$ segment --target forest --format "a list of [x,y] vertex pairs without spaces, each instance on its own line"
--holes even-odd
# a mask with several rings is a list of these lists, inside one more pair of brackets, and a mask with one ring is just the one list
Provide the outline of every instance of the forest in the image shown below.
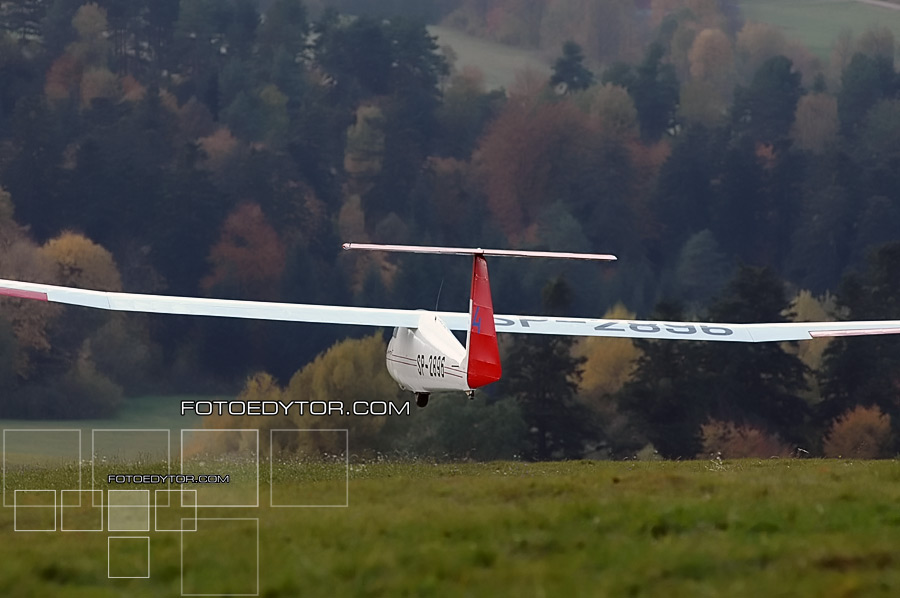
[[[775,27],[745,20],[733,0],[96,0],[8,0],[0,5],[0,277],[105,290],[293,302],[465,310],[470,265],[458,257],[341,254],[341,241],[610,252],[620,257],[615,265],[491,262],[494,304],[498,312],[745,322],[900,318],[900,89],[893,33],[881,26],[835,39],[828,59],[816,56]],[[701,455],[892,457],[900,447],[900,342],[883,336],[780,345],[732,346],[611,339],[502,338],[505,378],[470,403],[448,395],[410,418],[352,418],[353,441],[359,452],[457,458],[693,458]],[[4,298],[0,303],[0,418],[74,418],[109,416],[131,396],[189,392],[258,398],[407,401],[384,370],[385,332],[327,326],[95,313]],[[551,77],[525,70],[508,89],[486,89],[483,72],[463,65],[425,29],[436,22],[487,39],[553,55]],[[265,427],[333,427],[328,418],[265,419]],[[219,427],[262,425],[226,416],[208,424]]]

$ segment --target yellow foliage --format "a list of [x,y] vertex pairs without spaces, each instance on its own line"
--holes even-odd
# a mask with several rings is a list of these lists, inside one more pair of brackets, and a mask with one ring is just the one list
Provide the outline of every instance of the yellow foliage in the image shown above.
[[374,177],[381,171],[384,155],[385,132],[384,128],[385,124],[383,113],[379,107],[369,104],[365,104],[358,107],[356,113],[356,122],[348,128],[344,164],[345,171],[352,176],[365,178]]
[[80,86],[82,107],[89,107],[92,100],[100,98],[111,99],[115,99],[119,96],[120,92],[118,81],[116,77],[112,72],[105,68],[91,68],[83,73]]
[[592,117],[597,119],[602,130],[609,131],[618,136],[629,138],[637,137],[638,125],[637,112],[632,99],[625,88],[611,84],[605,84],[601,86],[595,86],[586,92],[589,96],[589,112]]
[[[338,402],[343,404],[345,413],[352,413],[352,404],[357,401],[369,402],[374,401],[397,402],[399,394],[398,386],[388,373],[385,364],[386,347],[380,332],[361,339],[348,339],[337,343],[293,376],[284,394],[284,400]],[[351,444],[362,447],[372,446],[386,421],[384,417],[359,416],[345,417],[335,415],[323,416],[299,415],[292,413],[291,418],[293,425],[300,429],[349,429]],[[343,451],[343,439],[331,434],[310,434],[308,438],[315,450],[335,453]]]
[[[590,337],[585,337],[578,340],[572,349],[575,356],[586,357],[579,391],[584,395],[599,398],[616,392],[628,381],[634,370],[640,352],[629,339]],[[633,319],[636,315],[619,302],[602,316],[607,319]]]
[[80,38],[84,40],[89,40],[101,38],[107,29],[107,11],[103,8],[99,7],[96,3],[90,3],[80,6],[72,20],[72,26],[77,32]]
[[162,106],[171,112],[177,115],[179,113],[179,109],[177,97],[171,92],[165,89],[161,89],[159,92],[160,101]]
[[85,237],[67,230],[59,236],[49,241],[40,249],[40,253],[53,264],[57,279],[60,284],[90,289],[110,291],[121,291],[122,287],[120,275],[111,253]]
[[108,27],[106,10],[93,3],[83,5],[79,8],[72,20],[73,27],[78,33],[78,40],[70,44],[66,49],[66,53],[74,58],[82,65],[94,65],[100,67],[106,67],[108,48],[108,43],[104,35]]
[[857,405],[853,410],[848,411],[835,421],[824,440],[823,450],[826,457],[835,458],[856,458],[865,459],[882,458],[890,456],[893,439],[891,428],[890,415],[882,413],[878,406],[867,408]]
[[[268,446],[269,430],[274,429],[285,429],[293,427],[292,421],[280,409],[278,415],[268,415],[264,417],[254,416],[234,416],[226,414],[204,417],[203,424],[204,429],[247,429],[260,428],[261,449]],[[285,400],[285,393],[272,376],[265,372],[259,372],[249,376],[243,388],[236,401],[271,401],[276,402]],[[211,451],[215,447],[195,447],[195,452]]]
[[694,80],[707,82],[715,93],[723,98],[729,97],[733,91],[735,74],[733,53],[731,43],[725,33],[718,29],[704,29],[695,38],[689,53],[690,73]]
[[[785,350],[795,353],[806,366],[811,370],[807,377],[807,383],[810,389],[804,395],[807,401],[815,404],[821,400],[816,372],[822,367],[823,354],[833,339],[822,337],[794,344],[784,344]],[[791,303],[790,312],[794,314],[791,319],[796,322],[811,321],[834,321],[832,313],[835,308],[835,300],[833,296],[827,295],[821,298],[815,298],[808,290],[801,290]]]
[[206,156],[205,165],[214,172],[223,173],[228,165],[230,159],[234,154],[238,146],[238,141],[226,126],[220,126],[215,132],[208,136],[198,140],[200,146]]

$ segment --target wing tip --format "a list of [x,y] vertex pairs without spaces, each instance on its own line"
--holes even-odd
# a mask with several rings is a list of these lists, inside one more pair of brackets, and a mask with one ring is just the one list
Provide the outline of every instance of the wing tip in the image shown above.
[[4,296],[41,301],[49,301],[47,293],[6,287],[0,287],[0,296]]

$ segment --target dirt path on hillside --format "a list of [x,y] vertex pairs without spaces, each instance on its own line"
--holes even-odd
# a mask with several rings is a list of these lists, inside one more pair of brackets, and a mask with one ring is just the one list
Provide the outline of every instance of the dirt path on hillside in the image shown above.
[[884,0],[856,0],[857,2],[874,6],[876,6],[892,10],[900,10],[900,3],[897,3]]

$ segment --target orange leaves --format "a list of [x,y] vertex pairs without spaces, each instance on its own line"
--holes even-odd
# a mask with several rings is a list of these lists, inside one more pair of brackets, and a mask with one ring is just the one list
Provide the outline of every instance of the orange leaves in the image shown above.
[[558,102],[531,107],[522,102],[510,101],[506,108],[487,130],[475,158],[484,180],[490,210],[499,226],[510,239],[519,240],[538,217],[541,210],[554,201],[553,185],[559,182],[554,179],[554,169],[579,149],[580,139],[591,134],[588,117],[570,102]]
[[81,78],[82,67],[76,59],[68,54],[63,54],[54,61],[47,73],[45,81],[44,92],[50,100],[64,100],[76,95]]
[[270,225],[258,204],[252,203],[243,203],[230,213],[223,225],[219,241],[211,249],[209,259],[213,267],[213,272],[202,280],[201,285],[207,289],[222,283],[236,284],[244,296],[261,298],[274,293],[273,287],[282,275],[285,265],[285,249],[275,229]]
[[871,459],[888,457],[892,454],[891,449],[893,438],[891,428],[891,419],[889,415],[885,414],[876,406],[869,407],[857,406],[852,410],[848,411],[836,420],[824,440],[823,450],[826,457]]
[[753,458],[790,457],[793,449],[787,444],[781,441],[778,436],[749,425],[740,425],[730,422],[711,420],[701,426],[701,433],[703,450],[697,457],[713,456],[717,455],[725,459]]
[[732,92],[734,83],[734,59],[731,43],[725,33],[718,29],[704,29],[696,37],[689,53],[690,71],[691,76],[696,80],[709,82],[717,92],[723,94]]
[[238,142],[229,129],[225,126],[220,126],[211,135],[198,139],[199,144],[206,156],[205,164],[209,169],[218,174],[224,174],[232,156],[234,155],[238,147]]

